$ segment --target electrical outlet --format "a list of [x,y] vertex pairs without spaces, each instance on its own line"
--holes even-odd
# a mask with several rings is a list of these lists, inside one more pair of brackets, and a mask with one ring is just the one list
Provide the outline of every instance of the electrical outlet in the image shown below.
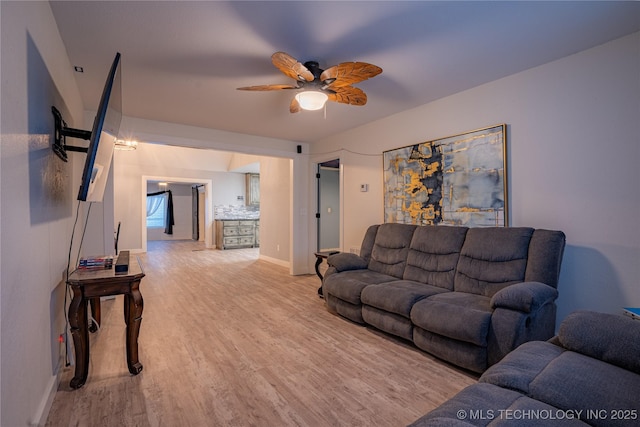
[[278,253],[280,250],[280,245],[278,245],[280,244],[276,245],[276,249]]
[[351,247],[350,249],[350,253],[352,253],[358,255],[359,255],[360,251],[360,249],[356,247]]

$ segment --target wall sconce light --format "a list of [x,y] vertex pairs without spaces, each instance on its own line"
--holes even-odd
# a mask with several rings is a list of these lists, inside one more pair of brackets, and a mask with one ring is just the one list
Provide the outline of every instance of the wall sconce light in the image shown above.
[[323,108],[325,104],[329,97],[323,92],[315,91],[304,91],[295,95],[295,98],[298,102],[301,108],[307,110],[318,110]]
[[115,149],[119,150],[128,151],[136,150],[138,143],[137,141],[133,140],[128,140],[116,139],[115,142]]

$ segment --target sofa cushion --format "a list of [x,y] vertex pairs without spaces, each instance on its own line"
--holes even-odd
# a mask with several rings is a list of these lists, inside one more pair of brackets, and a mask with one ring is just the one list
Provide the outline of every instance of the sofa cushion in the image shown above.
[[491,427],[506,426],[531,427],[547,427],[551,426],[572,427],[585,427],[589,425],[579,419],[581,412],[571,409],[561,410],[552,405],[525,396],[521,396],[511,404],[508,408],[495,410],[496,418],[490,425]]
[[344,271],[338,274],[333,274],[325,276],[323,283],[323,292],[327,293],[353,304],[361,305],[361,292],[367,286],[380,283],[397,280],[395,277],[377,273],[367,269],[357,270]]
[[[475,384],[467,387],[450,399],[413,423],[408,427],[416,427],[442,425],[442,426],[473,425],[488,425],[494,417],[486,411],[490,408],[506,408],[523,395],[516,392],[499,388],[488,384]],[[470,417],[471,411],[476,411],[479,417]],[[473,420],[473,418],[480,418],[481,412],[484,416],[485,420]],[[445,420],[451,420],[451,424],[445,422]],[[453,422],[458,419],[459,423]]]
[[411,309],[416,302],[429,296],[444,292],[449,292],[444,289],[417,282],[405,280],[382,283],[382,284],[365,288],[362,292],[361,297],[362,303],[373,307],[404,316],[405,318],[409,318]]
[[407,340],[411,341],[413,336],[413,325],[409,319],[400,315],[363,304],[361,308],[361,316],[365,323],[385,332],[401,337]]
[[530,228],[496,228],[472,228],[468,230],[457,267],[454,284],[454,291],[471,293],[491,297],[499,290],[511,284],[524,281],[530,239],[534,230]]
[[[491,367],[481,377],[479,381],[515,390],[566,411],[582,411],[582,419],[589,424],[598,426],[615,425],[629,425],[629,418],[616,420],[611,417],[618,415],[640,414],[640,374],[622,368],[623,361],[636,361],[639,349],[632,347],[638,343],[639,336],[633,334],[640,328],[636,321],[621,316],[583,311],[579,311],[570,314],[561,324],[559,335],[549,342],[530,342],[523,344],[509,354],[499,363]],[[633,368],[633,362],[627,362],[628,367]]]
[[447,337],[481,346],[486,347],[492,311],[490,307],[490,298],[476,294],[457,292],[446,292],[433,295],[414,304],[410,314],[410,318],[414,325],[431,332]]
[[529,394],[529,387],[531,383],[546,367],[550,362],[558,357],[565,351],[563,348],[544,341],[533,341],[522,344],[514,351],[505,356],[499,363],[492,366],[480,377],[479,381],[488,383],[518,391],[524,394]]
[[533,233],[529,246],[528,260],[525,276],[525,281],[535,281],[544,283],[555,288],[558,282],[565,244],[566,238],[564,232],[540,229],[536,229]]
[[[622,415],[636,413],[635,423],[640,415],[640,375],[611,364],[571,351],[566,351],[550,362],[545,368],[531,383],[529,387],[529,393],[530,397],[553,405],[563,410],[584,411],[585,415],[590,411],[597,411],[607,416],[601,418],[593,416],[585,420],[591,425],[602,426],[631,425],[629,416]],[[614,419],[615,414],[621,419]]]
[[566,348],[613,364],[640,374],[640,322],[624,316],[586,311],[575,311],[567,316],[560,326],[558,337],[559,342]]
[[368,268],[372,271],[392,276],[396,278],[402,278],[406,263],[410,243],[416,226],[405,224],[388,223],[379,225],[372,250]]
[[362,242],[359,255],[368,262],[370,261],[371,255],[375,241],[378,229],[381,224],[376,224],[368,227]]
[[517,392],[488,384],[478,383],[466,388],[434,410],[412,423],[408,427],[447,426],[455,427],[478,426],[525,426],[529,427],[538,426],[585,426],[585,424],[574,418],[570,418],[574,413],[567,413],[568,417],[562,417],[563,413],[554,407],[527,397]]
[[487,369],[488,361],[488,355],[487,348],[470,343],[449,338],[426,330],[414,325],[413,328],[413,343],[419,348],[439,358],[466,369],[478,373],[482,373]]
[[431,226],[427,225],[416,228],[410,245],[403,279],[417,281],[451,290],[453,290],[455,271],[459,256],[468,228],[464,227],[442,226]]

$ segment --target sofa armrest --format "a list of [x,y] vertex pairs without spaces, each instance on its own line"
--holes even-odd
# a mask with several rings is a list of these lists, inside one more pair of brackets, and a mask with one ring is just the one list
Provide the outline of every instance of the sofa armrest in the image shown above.
[[505,308],[526,313],[531,313],[546,304],[555,300],[558,296],[558,290],[540,282],[521,282],[504,288],[497,292],[491,299],[491,305],[492,309],[501,308]]
[[368,266],[368,262],[363,258],[355,254],[347,252],[330,255],[327,259],[327,263],[330,267],[334,267],[336,270],[338,272],[350,270],[355,270],[366,269]]

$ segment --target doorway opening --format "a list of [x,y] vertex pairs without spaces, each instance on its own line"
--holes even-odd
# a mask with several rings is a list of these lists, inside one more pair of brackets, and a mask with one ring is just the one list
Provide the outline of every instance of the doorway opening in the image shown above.
[[316,216],[317,220],[317,251],[340,251],[341,208],[340,203],[341,199],[340,188],[340,159],[333,159],[318,164],[316,176],[317,180],[317,195],[318,195]]
[[[173,228],[173,234],[169,235],[164,234],[164,226],[150,229],[147,221],[147,212],[142,212],[141,224],[143,252],[146,252],[148,240],[196,240],[204,243],[204,247],[211,248],[213,244],[212,233],[212,215],[213,208],[212,204],[211,179],[193,179],[180,177],[160,176],[142,176],[143,194],[143,200],[142,206],[147,206],[147,194],[161,190],[171,190],[175,216],[188,219],[177,224]],[[195,211],[197,219],[193,217],[194,213],[194,205],[198,206]]]
[[204,241],[204,200],[205,202],[204,193],[204,184],[193,184],[191,188],[192,196],[192,240],[197,241]]

